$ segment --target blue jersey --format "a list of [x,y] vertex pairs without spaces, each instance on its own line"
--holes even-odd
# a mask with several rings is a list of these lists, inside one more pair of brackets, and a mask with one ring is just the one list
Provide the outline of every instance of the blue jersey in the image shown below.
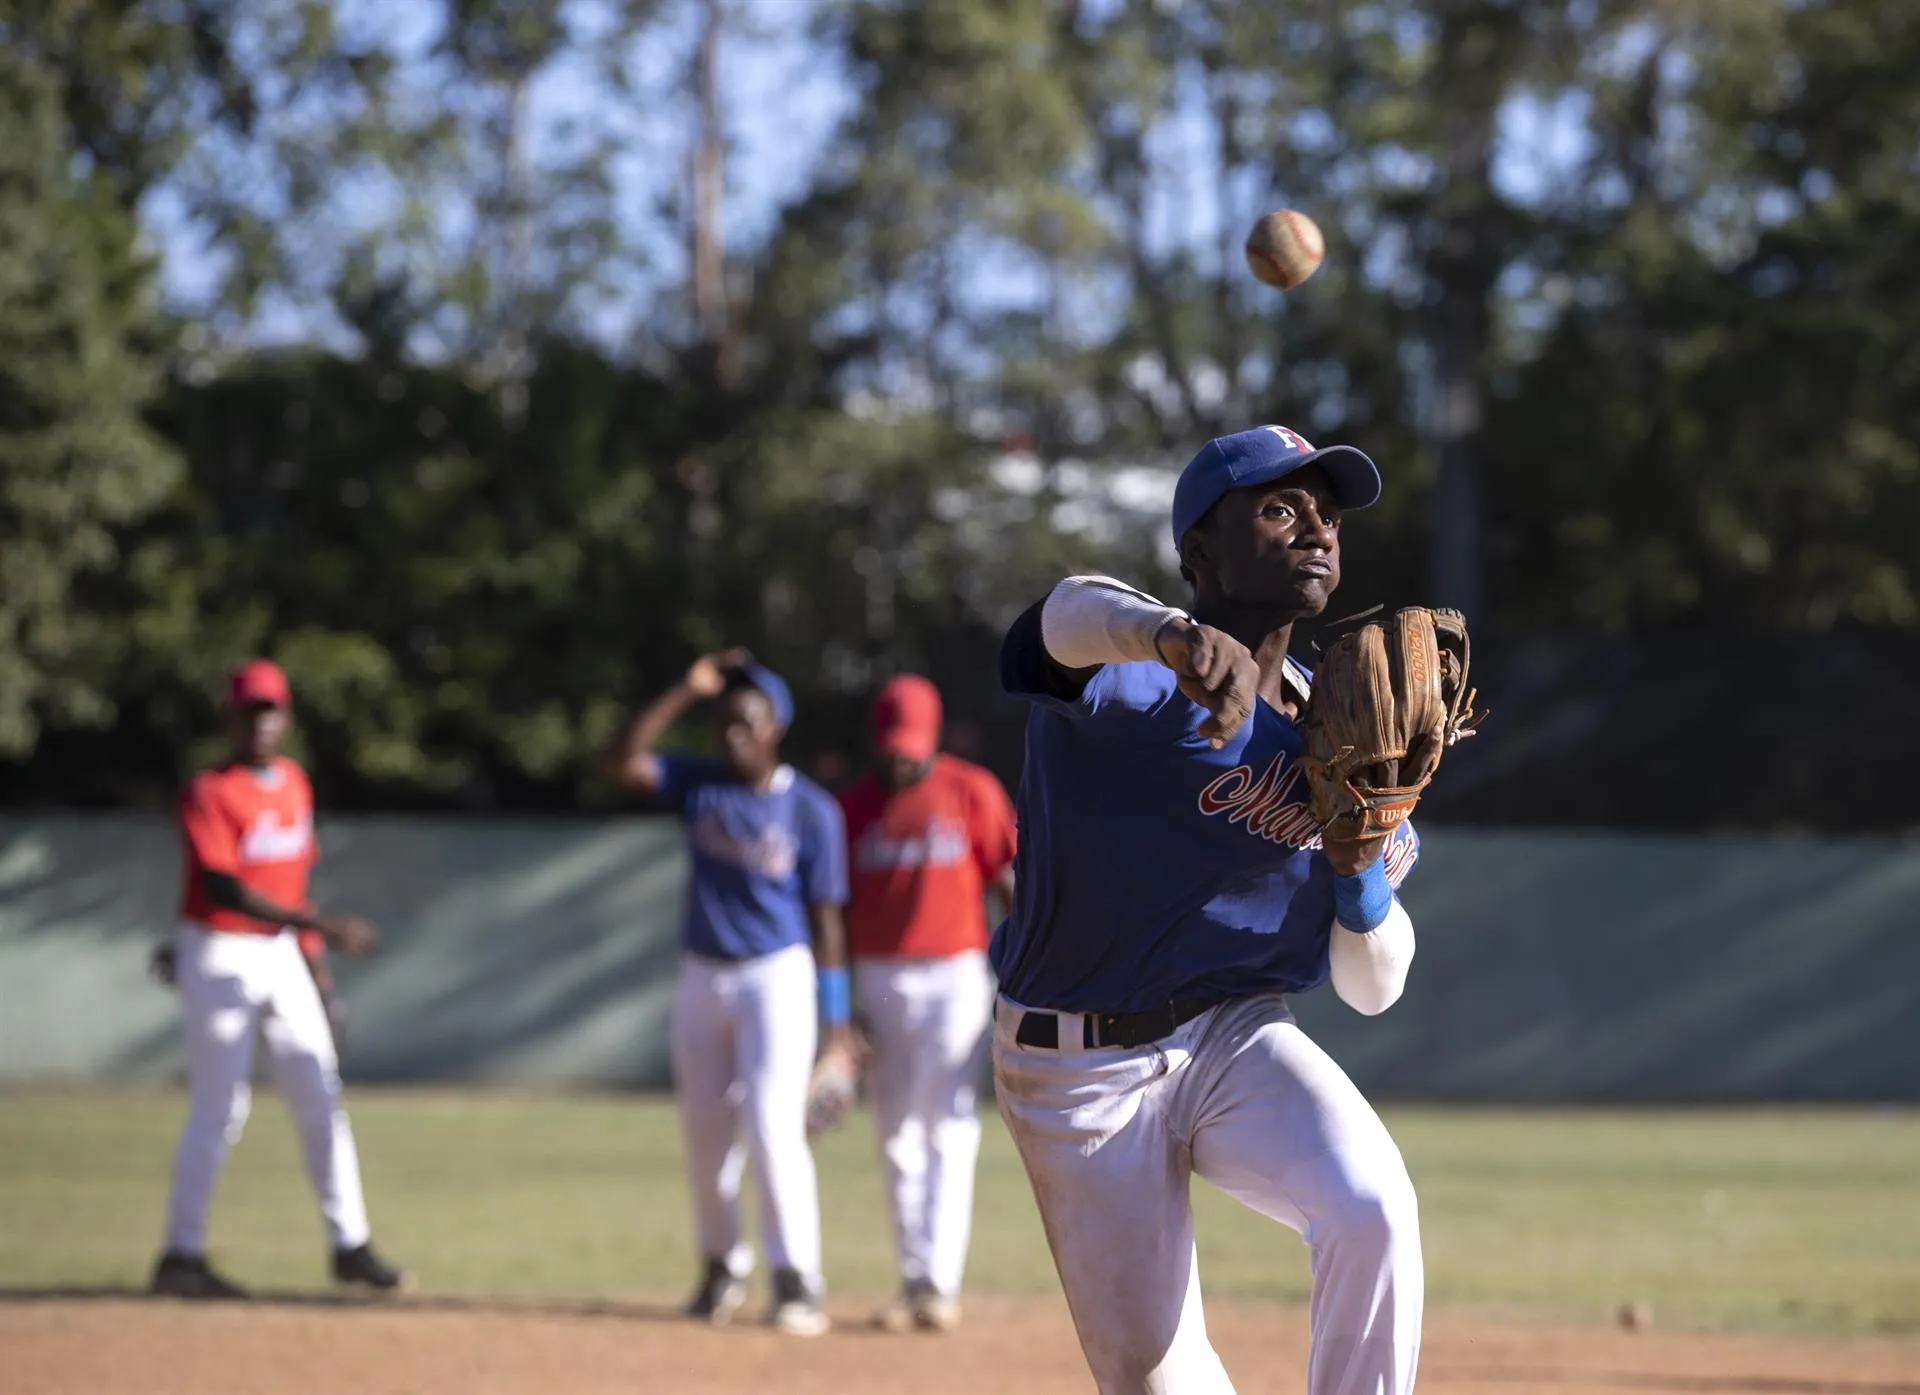
[[691,873],[683,932],[684,949],[709,958],[738,961],[809,942],[809,904],[845,904],[848,892],[844,825],[838,805],[826,791],[788,767],[781,767],[769,788],[760,791],[738,781],[720,763],[696,757],[662,756],[660,799],[679,812],[687,828]]
[[[1082,1012],[1136,1012],[1188,997],[1239,997],[1267,991],[1304,992],[1327,979],[1334,884],[1297,762],[1303,741],[1297,724],[1262,700],[1232,739],[1216,751],[1195,730],[1208,714],[1178,691],[1172,672],[1156,662],[1109,665],[1096,670],[1076,697],[1063,692],[1041,645],[1038,624],[1023,619],[1009,636],[1000,661],[1005,688],[1035,705],[1028,718],[1026,759],[1018,798],[1019,832],[1014,909],[993,938],[992,959],[1003,993],[1029,1007]],[[1418,836],[1404,824],[1384,853],[1388,879],[1396,887],[1417,858]]]

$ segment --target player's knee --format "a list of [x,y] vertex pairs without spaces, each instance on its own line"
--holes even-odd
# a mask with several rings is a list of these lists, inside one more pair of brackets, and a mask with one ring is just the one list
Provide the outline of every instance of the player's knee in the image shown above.
[[341,1087],[338,1071],[331,1054],[306,1051],[283,1057],[280,1063],[279,1080],[289,1096],[297,1098],[310,1109],[332,1111],[340,1107]]
[[1418,1243],[1418,1202],[1410,1179],[1396,1152],[1390,1164],[1367,1170],[1367,1174],[1354,1180],[1315,1227],[1327,1238],[1345,1248],[1383,1255]]
[[1203,1335],[1176,1334],[1172,1339],[1154,1340],[1150,1326],[1124,1332],[1113,1348],[1089,1359],[1100,1395],[1167,1395],[1171,1392],[1230,1390],[1219,1358]]
[[1100,1395],[1157,1395],[1167,1387],[1162,1377],[1167,1355],[1164,1350],[1150,1352],[1144,1344],[1134,1348],[1116,1350],[1105,1353],[1103,1358],[1090,1361]]
[[1343,1227],[1350,1243],[1359,1242],[1371,1251],[1384,1253],[1418,1239],[1418,1215],[1417,1204],[1409,1187],[1404,1193],[1396,1191],[1367,1193],[1350,1200],[1345,1209]]

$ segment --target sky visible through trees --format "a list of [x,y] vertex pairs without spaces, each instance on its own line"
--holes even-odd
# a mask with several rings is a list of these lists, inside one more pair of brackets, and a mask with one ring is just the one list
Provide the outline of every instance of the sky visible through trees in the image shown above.
[[[1831,681],[1899,708],[1920,582],[1920,9],[1865,0],[824,0],[97,0],[0,0],[0,97],[15,156],[0,176],[0,336],[0,799],[156,800],[205,749],[219,672],[257,650],[293,668],[310,756],[333,797],[371,807],[570,808],[603,800],[587,758],[622,709],[710,644],[747,643],[790,673],[807,712],[802,752],[856,751],[866,689],[899,667],[932,673],[1007,764],[1018,760],[990,667],[1004,621],[1066,567],[1101,567],[1177,595],[1163,513],[1172,471],[1208,436],[1266,420],[1368,448],[1389,480],[1383,505],[1354,521],[1344,600],[1465,604],[1493,664],[1589,646],[1688,642],[1709,668],[1742,643],[1876,647],[1863,677]],[[1289,204],[1327,231],[1327,266],[1284,298],[1244,273],[1238,240],[1257,214]]]

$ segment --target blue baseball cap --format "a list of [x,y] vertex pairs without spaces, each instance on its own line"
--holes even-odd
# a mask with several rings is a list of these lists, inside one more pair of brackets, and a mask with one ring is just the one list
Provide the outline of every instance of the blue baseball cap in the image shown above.
[[784,729],[791,725],[794,715],[793,704],[789,687],[776,673],[758,663],[749,661],[739,666],[736,671],[741,680],[758,690],[768,698],[776,722]]
[[1361,509],[1378,501],[1382,485],[1377,467],[1364,453],[1350,446],[1334,445],[1317,449],[1292,429],[1275,425],[1265,425],[1209,441],[1184,468],[1177,483],[1172,510],[1172,529],[1176,545],[1206,514],[1221,497],[1232,490],[1264,483],[1311,464],[1319,464],[1331,480],[1336,500],[1342,509]]

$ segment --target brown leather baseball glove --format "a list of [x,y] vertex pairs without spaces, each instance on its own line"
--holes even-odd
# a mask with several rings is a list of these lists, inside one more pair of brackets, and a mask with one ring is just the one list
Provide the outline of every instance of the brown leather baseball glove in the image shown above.
[[1414,607],[1352,626],[1328,643],[1314,673],[1311,697],[1303,727],[1304,747],[1300,762],[1316,819],[1325,825],[1327,839],[1360,844],[1382,841],[1407,819],[1438,768],[1444,749],[1473,733],[1486,714],[1472,710],[1476,693],[1468,685],[1470,648],[1465,618],[1459,611]]

